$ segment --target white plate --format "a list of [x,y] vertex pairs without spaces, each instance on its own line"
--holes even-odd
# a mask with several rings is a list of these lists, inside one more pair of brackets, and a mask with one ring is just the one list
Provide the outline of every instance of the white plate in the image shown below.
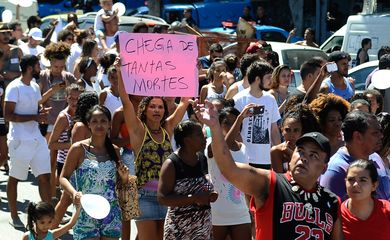
[[99,195],[95,194],[83,194],[81,198],[81,204],[85,212],[91,217],[95,219],[102,219],[104,218],[109,214],[110,210],[110,205],[108,201],[103,197]]

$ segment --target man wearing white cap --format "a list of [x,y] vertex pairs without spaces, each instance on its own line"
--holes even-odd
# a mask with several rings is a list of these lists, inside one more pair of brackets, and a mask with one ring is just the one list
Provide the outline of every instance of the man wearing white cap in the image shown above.
[[383,96],[383,111],[386,112],[390,113],[390,54],[386,54],[381,57],[379,61],[378,68],[379,70],[375,72],[372,76],[371,81],[371,83],[368,89],[375,89],[380,90]]
[[39,45],[44,39],[42,37],[42,31],[38,28],[31,28],[28,34],[28,43],[21,46],[20,47],[23,53],[23,55],[33,55],[38,56],[44,52],[44,50],[46,49]]

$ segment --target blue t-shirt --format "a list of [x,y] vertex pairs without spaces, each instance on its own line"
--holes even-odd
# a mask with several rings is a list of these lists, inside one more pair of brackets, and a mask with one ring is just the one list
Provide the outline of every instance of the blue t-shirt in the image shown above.
[[346,173],[349,166],[355,159],[347,153],[344,147],[342,147],[332,156],[328,164],[327,171],[321,176],[320,181],[320,185],[328,189],[337,195],[343,201],[347,199],[347,195],[346,191],[345,182]]
[[[320,181],[320,185],[328,189],[337,195],[343,201],[348,198],[346,190],[345,181],[347,171],[350,164],[357,159],[349,155],[345,147],[342,147],[332,156],[328,164],[327,171],[321,176]],[[390,196],[390,178],[386,172],[378,161],[382,161],[377,153],[369,155],[369,159],[373,161],[378,171],[379,185],[376,191],[376,198],[381,199],[388,200],[389,202]]]

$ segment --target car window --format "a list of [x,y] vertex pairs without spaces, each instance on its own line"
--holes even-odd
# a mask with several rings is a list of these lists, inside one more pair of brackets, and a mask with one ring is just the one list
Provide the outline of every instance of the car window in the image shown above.
[[265,32],[261,32],[260,37],[261,40],[268,41],[282,42],[286,42],[286,37],[282,34],[280,32],[270,31],[263,31]]
[[[43,20],[41,25],[40,28],[43,32],[44,29],[46,29],[50,27],[51,29],[50,24],[51,22],[55,20],[56,19],[53,18],[49,19],[45,19],[44,22]],[[61,18],[62,24],[62,26],[64,26],[68,23],[67,22],[65,19]]]
[[327,53],[330,53],[337,50],[340,50],[343,42],[343,36],[334,36],[327,44],[323,46],[322,50]]
[[119,31],[132,32],[133,30],[134,24],[119,24]]
[[370,66],[356,71],[348,75],[350,77],[354,78],[355,80],[355,89],[357,90],[364,91],[365,89],[365,83],[367,76],[377,67],[375,66]]
[[326,54],[320,50],[299,49],[284,49],[286,50],[281,50],[282,56],[283,64],[288,66],[293,69],[300,69],[300,67],[303,63],[304,62],[316,56],[319,57],[327,58]]

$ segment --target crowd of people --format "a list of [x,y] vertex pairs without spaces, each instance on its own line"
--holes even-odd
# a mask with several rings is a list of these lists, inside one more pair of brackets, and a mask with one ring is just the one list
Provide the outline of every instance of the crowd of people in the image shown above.
[[[286,65],[280,65],[271,56],[266,42],[251,43],[242,56],[233,54],[224,55],[222,46],[218,43],[210,44],[208,56],[199,58],[199,95],[195,97],[159,97],[128,95],[125,90],[118,44],[118,17],[111,0],[100,0],[102,10],[98,12],[94,29],[78,29],[76,14],[69,14],[69,24],[59,33],[56,41],[50,41],[54,27],[42,35],[39,16],[29,18],[27,35],[18,34],[12,28],[21,28],[19,23],[0,25],[0,95],[2,104],[0,120],[0,165],[8,172],[7,195],[11,225],[16,228],[26,227],[17,214],[17,182],[26,180],[30,170],[37,179],[41,203],[29,203],[27,230],[22,239],[56,239],[72,228],[74,239],[130,239],[131,219],[136,222],[138,239],[233,239],[390,239],[390,117],[386,91],[377,91],[369,75],[364,93],[355,93],[354,80],[347,77],[350,55],[339,51],[332,52],[327,59],[312,57],[300,66],[302,84],[291,91],[292,70]],[[97,194],[109,200],[110,212],[104,219],[94,219],[79,206],[84,194]],[[390,46],[382,46],[378,53],[379,70],[390,69]],[[134,26],[134,33],[152,32],[145,23]],[[66,219],[66,211],[72,203],[77,207],[71,219]],[[259,9],[259,22],[271,21]]]

